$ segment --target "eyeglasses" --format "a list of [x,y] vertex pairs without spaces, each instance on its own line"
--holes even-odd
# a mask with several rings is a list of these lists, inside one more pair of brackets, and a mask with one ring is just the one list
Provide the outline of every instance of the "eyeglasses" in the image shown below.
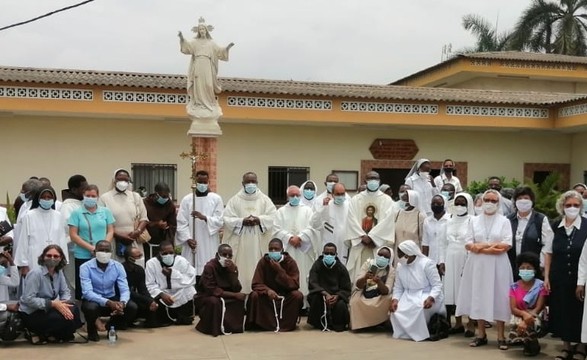
[[58,259],[62,257],[59,255],[55,255],[47,254],[46,253],[45,258],[49,258]]
[[495,204],[499,202],[499,200],[487,199],[483,199],[483,202],[487,203],[491,203]]

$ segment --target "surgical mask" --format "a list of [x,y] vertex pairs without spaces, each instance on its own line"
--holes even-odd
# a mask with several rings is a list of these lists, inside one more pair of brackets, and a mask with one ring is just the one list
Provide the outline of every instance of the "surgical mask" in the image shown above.
[[129,182],[127,181],[117,181],[115,185],[116,189],[121,192],[123,192],[127,190],[129,186]]
[[289,197],[288,201],[291,206],[298,206],[300,203],[300,197],[296,196],[292,196],[294,197]]
[[484,212],[491,215],[497,212],[497,204],[488,202],[484,203],[483,203],[482,207]]
[[519,275],[522,280],[527,282],[532,280],[535,276],[535,272],[534,270],[526,269],[520,269],[519,271]]
[[532,208],[532,204],[533,206],[532,200],[526,199],[520,199],[515,202],[516,207],[518,211],[523,212],[529,212]]
[[579,215],[580,211],[580,209],[575,207],[572,207],[568,208],[564,208],[564,212],[566,216],[570,219],[574,219]]
[[44,259],[44,265],[48,268],[54,268],[59,264],[61,260],[60,259],[48,258],[46,259]]
[[47,210],[51,209],[51,208],[54,204],[54,200],[52,199],[47,200],[45,199],[39,199],[39,205],[42,209]]
[[433,205],[432,204],[431,209],[434,214],[440,214],[445,211],[444,205]]
[[426,179],[424,180],[429,180],[429,172],[420,172],[419,174],[421,178]]
[[448,200],[451,196],[451,192],[447,191],[441,191],[440,195],[444,197],[444,198]]
[[169,200],[169,198],[165,198],[160,196],[158,196],[157,201],[158,204],[162,205],[166,204]]
[[257,190],[257,184],[253,183],[248,183],[244,185],[244,189],[247,194],[254,194]]
[[342,195],[340,196],[335,196],[334,199],[334,204],[337,205],[342,205],[346,200],[346,196]]
[[20,193],[19,195],[20,199],[24,202],[27,202],[28,200],[27,195],[26,197],[26,193]]
[[226,267],[226,262],[228,259],[229,258],[219,256],[218,259],[219,262],[222,267]]
[[403,258],[399,258],[398,261],[399,263],[403,265],[407,265],[408,261],[409,260],[405,257],[401,257]]
[[407,202],[403,201],[404,200],[399,200],[398,203],[397,203],[400,209],[405,210],[407,206]]
[[389,259],[383,256],[378,256],[380,255],[376,256],[375,261],[376,266],[380,268],[383,268],[388,266],[390,261]]
[[400,192],[399,195],[399,199],[401,199],[404,195],[408,194],[405,192]]
[[208,191],[208,184],[201,183],[197,183],[196,186],[196,190],[201,193],[204,193]]
[[454,211],[457,216],[462,216],[466,214],[467,214],[468,210],[466,206],[458,205],[454,207]]
[[85,197],[85,195],[82,201],[83,205],[87,208],[91,208],[96,207],[98,202],[98,198],[89,197]]
[[479,215],[483,213],[483,207],[474,207],[475,215]]
[[303,192],[304,198],[308,200],[312,200],[313,199],[315,195],[315,191],[311,189],[304,189]]
[[444,173],[452,174],[452,173],[454,170],[454,168],[449,168],[445,167],[444,169],[443,167]]
[[137,259],[131,258],[130,257],[130,261],[143,268],[145,267],[145,258],[143,257],[141,257]]
[[5,276],[6,272],[7,274],[8,269],[5,267],[1,265],[0,266],[0,277]]
[[323,255],[323,261],[324,265],[330,267],[334,265],[336,261],[336,256],[334,255]]
[[96,259],[99,263],[104,264],[106,264],[110,261],[112,254],[111,252],[96,252]]
[[380,181],[378,180],[368,180],[367,183],[367,189],[372,192],[376,191],[378,190],[380,185]]
[[164,265],[168,266],[172,266],[174,262],[175,255],[173,254],[164,254],[166,255],[161,255],[161,259]]
[[334,182],[327,182],[326,185],[327,191],[328,193],[332,193],[333,187],[336,183]]
[[269,251],[268,254],[269,258],[274,261],[280,261],[282,257],[282,255],[281,251]]

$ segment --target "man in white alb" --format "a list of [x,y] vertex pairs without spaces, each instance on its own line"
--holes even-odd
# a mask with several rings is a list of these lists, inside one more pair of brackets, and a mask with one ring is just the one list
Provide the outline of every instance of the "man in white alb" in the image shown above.
[[342,263],[346,265],[348,257],[348,248],[345,242],[347,235],[346,231],[349,203],[344,185],[340,183],[333,185],[332,194],[334,198],[331,202],[328,197],[327,203],[314,213],[311,220],[312,227],[321,233],[322,244],[317,249],[323,248],[328,243],[334,243],[338,250],[339,258]]

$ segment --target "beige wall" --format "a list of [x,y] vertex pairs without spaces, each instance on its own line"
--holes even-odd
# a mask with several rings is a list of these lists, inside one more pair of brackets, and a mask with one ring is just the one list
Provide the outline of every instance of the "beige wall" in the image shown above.
[[584,155],[587,154],[587,132],[583,133],[577,133],[572,136],[572,145],[571,150],[572,154],[571,159],[571,185],[577,183],[584,183],[583,171],[587,171],[587,156]]
[[550,92],[569,93],[587,93],[587,84],[582,83],[544,80],[530,79],[515,79],[503,77],[479,77],[462,82],[449,86],[455,88],[460,88],[486,90],[524,91]]
[[[348,127],[290,126],[221,124],[224,134],[218,140],[218,191],[225,201],[239,189],[242,174],[247,171],[258,172],[261,190],[267,191],[267,171],[269,166],[310,166],[311,178],[321,184],[332,169],[360,171],[360,161],[373,158],[367,149],[375,138],[414,139],[420,150],[417,156],[437,160],[451,158],[457,161],[468,161],[469,180],[478,180],[494,174],[523,179],[523,162],[571,163],[571,137],[574,151],[584,154],[586,135],[580,137],[549,132],[487,132],[451,131],[435,129],[407,129]],[[190,149],[190,141],[186,135],[188,123],[153,121],[100,119],[0,117],[2,165],[0,180],[0,203],[4,203],[6,191],[13,199],[23,181],[32,175],[49,177],[58,191],[65,187],[69,176],[76,173],[82,174],[105,191],[109,184],[113,170],[120,167],[129,168],[131,163],[166,163],[178,165],[178,196],[182,197],[190,191],[190,163],[179,158],[179,153]],[[587,166],[587,160],[578,155],[573,161],[573,174],[571,181],[580,180],[579,175]]]

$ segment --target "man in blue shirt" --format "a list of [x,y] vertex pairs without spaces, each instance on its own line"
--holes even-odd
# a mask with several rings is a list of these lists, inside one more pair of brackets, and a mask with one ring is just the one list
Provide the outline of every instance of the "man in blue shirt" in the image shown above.
[[96,322],[100,316],[110,316],[110,322],[107,327],[114,326],[118,330],[124,330],[135,319],[137,311],[137,305],[130,300],[130,293],[124,268],[120,263],[111,259],[111,244],[104,240],[96,243],[94,252],[95,258],[83,264],[80,268],[80,275],[82,291],[82,309],[87,323],[88,339],[92,341],[99,341]]

